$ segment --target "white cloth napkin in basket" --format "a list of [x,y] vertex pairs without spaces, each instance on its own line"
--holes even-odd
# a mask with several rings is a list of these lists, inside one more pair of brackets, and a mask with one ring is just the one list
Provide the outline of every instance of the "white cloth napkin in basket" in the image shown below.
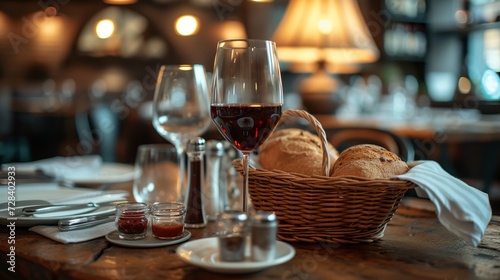
[[72,176],[78,175],[81,177],[89,176],[97,173],[102,166],[102,158],[98,155],[86,155],[86,156],[58,157],[47,158],[31,162],[15,163],[2,164],[2,169],[5,169],[9,166],[15,166],[16,171],[34,172],[38,170],[49,176],[59,179],[63,179],[67,176],[71,175]]
[[31,227],[29,230],[37,233],[51,239],[65,244],[70,243],[75,243],[82,242],[102,237],[117,229],[114,222],[106,223],[87,228],[77,230],[65,231],[60,231],[57,226],[45,226],[43,225]]
[[470,186],[446,172],[436,161],[419,161],[405,174],[399,175],[394,177],[401,179],[411,181],[420,187],[425,193],[430,200],[434,203],[439,221],[451,232],[477,248],[491,219],[492,213],[491,208],[487,194],[475,188]]

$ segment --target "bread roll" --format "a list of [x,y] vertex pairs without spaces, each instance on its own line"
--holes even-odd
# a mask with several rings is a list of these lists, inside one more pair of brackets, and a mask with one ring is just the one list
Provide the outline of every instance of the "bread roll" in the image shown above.
[[[274,132],[259,149],[259,161],[263,168],[270,170],[274,169],[308,175],[325,175],[322,166],[323,155],[321,145],[321,141],[319,137],[305,130],[293,128],[279,130]],[[330,161],[332,166],[338,156],[338,152],[334,147],[330,145],[329,150]]]
[[409,168],[407,164],[400,159],[398,155],[379,146],[370,144],[361,144],[349,148],[343,151],[339,156],[333,167],[333,172],[332,177],[345,176],[354,176],[375,179],[387,179],[396,175],[403,174],[407,172]]

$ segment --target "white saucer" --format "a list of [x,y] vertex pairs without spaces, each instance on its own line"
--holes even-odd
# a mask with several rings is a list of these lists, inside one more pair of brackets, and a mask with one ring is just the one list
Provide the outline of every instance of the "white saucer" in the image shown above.
[[179,246],[176,251],[177,254],[180,258],[188,263],[198,266],[213,272],[233,274],[249,273],[258,271],[287,262],[295,256],[295,249],[288,244],[277,240],[276,249],[276,256],[273,261],[259,262],[251,261],[247,255],[247,261],[239,262],[223,262],[219,260],[218,253],[218,241],[216,236],[211,238],[200,239],[188,242]]
[[183,234],[180,238],[173,240],[166,240],[158,239],[153,236],[149,231],[144,239],[136,240],[128,240],[120,239],[116,230],[106,235],[106,239],[111,243],[122,246],[126,247],[139,248],[148,248],[159,247],[177,244],[183,242],[187,240],[191,237],[191,233],[185,229]]
[[65,176],[64,179],[68,180],[68,181],[83,185],[88,184],[90,185],[95,184],[118,183],[130,181],[134,179],[134,166],[126,164],[116,163],[103,163],[103,164],[100,170],[92,176],[87,175],[83,176],[79,174],[70,174]]

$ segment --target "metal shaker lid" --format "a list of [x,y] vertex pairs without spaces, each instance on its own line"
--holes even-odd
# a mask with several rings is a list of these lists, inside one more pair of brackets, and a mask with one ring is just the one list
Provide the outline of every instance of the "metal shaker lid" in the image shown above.
[[252,223],[260,223],[262,224],[273,223],[277,222],[277,218],[274,212],[268,211],[258,210],[252,217]]
[[187,152],[201,152],[205,151],[205,139],[200,137],[197,137],[190,139],[187,144]]
[[228,210],[220,214],[219,218],[222,220],[224,220],[236,222],[241,222],[246,221],[248,217],[247,214],[241,211],[235,210]]
[[214,140],[208,140],[206,143],[206,149],[207,155],[220,156],[222,156],[224,153],[224,146],[222,141]]

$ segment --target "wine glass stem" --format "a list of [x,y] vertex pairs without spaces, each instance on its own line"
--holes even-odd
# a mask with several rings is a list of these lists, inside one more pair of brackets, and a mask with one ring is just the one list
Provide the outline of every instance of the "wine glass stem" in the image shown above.
[[243,205],[242,203],[244,213],[249,214],[248,209],[248,187],[249,167],[249,153],[247,152],[243,152],[243,164],[244,170],[243,187],[242,191],[243,199]]
[[185,165],[186,167],[185,160],[185,151],[184,147],[180,146],[176,146],[177,153],[179,158],[179,180],[180,202],[185,202],[187,188],[185,180],[185,175],[186,170]]

